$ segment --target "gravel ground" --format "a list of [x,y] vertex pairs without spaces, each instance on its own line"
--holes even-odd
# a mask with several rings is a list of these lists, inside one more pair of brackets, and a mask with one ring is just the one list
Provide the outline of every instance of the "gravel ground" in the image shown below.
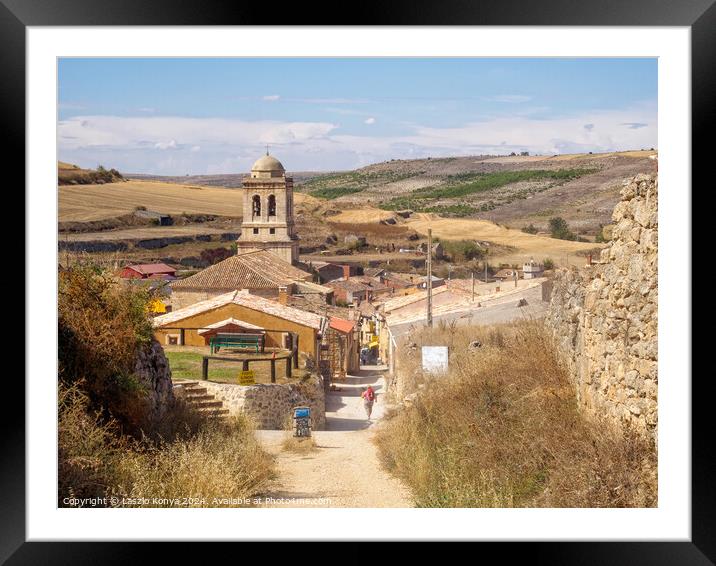
[[[373,438],[375,428],[379,426],[384,413],[383,394],[385,383],[382,374],[384,367],[367,366],[355,376],[349,376],[345,382],[338,385],[341,390],[329,393],[327,400],[327,430],[312,432],[317,446],[313,452],[296,453],[283,449],[282,445],[291,432],[260,430],[256,434],[265,449],[276,456],[278,475],[263,497],[266,507],[351,507],[358,508],[413,507],[408,489],[381,468]],[[360,397],[361,389],[371,383],[378,395],[373,411],[371,423],[367,421]]]

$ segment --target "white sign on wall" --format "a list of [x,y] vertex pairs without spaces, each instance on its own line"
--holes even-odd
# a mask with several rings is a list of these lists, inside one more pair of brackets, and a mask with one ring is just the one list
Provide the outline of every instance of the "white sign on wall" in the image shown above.
[[439,373],[447,372],[448,368],[448,346],[422,346],[422,368],[424,372]]

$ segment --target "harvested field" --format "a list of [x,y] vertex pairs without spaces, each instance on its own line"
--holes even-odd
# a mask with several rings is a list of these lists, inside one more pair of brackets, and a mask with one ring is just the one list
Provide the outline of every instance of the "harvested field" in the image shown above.
[[364,223],[379,222],[387,219],[396,217],[396,213],[371,207],[360,208],[343,210],[338,214],[329,217],[331,223]]
[[[143,227],[108,231],[64,234],[59,238],[66,241],[82,241],[127,240],[161,238],[168,238],[182,236],[193,236],[202,235],[217,236],[230,231],[229,229],[210,227],[200,224],[180,226],[148,227]],[[235,230],[240,231],[240,225],[236,223]]]
[[601,246],[597,244],[560,240],[545,236],[528,234],[483,220],[467,219],[447,219],[431,214],[419,213],[407,220],[406,225],[422,234],[427,234],[428,228],[432,228],[433,237],[450,240],[462,240],[469,239],[485,241],[504,246],[511,246],[516,251],[497,256],[490,255],[491,260],[499,259],[503,263],[519,263],[531,257],[538,261],[549,258],[559,264],[584,265],[585,257],[579,254]]
[[[223,216],[238,217],[242,215],[241,193],[235,189],[189,185],[183,185],[153,181],[133,181],[95,185],[60,186],[58,190],[59,214],[59,221],[87,221],[120,216],[143,206],[151,210],[167,214],[213,214]],[[294,196],[296,205],[300,206],[308,198],[297,192]]]

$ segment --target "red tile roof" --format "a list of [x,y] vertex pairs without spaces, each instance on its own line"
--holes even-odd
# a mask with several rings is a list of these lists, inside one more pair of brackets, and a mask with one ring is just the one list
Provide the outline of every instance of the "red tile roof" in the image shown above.
[[269,251],[261,250],[234,255],[189,277],[171,283],[172,289],[206,289],[225,290],[248,289],[270,289],[288,285],[296,281],[311,280],[310,274],[293,266]]
[[355,326],[355,321],[352,321],[336,317],[330,317],[330,328],[337,330],[343,333],[348,333],[352,332]]

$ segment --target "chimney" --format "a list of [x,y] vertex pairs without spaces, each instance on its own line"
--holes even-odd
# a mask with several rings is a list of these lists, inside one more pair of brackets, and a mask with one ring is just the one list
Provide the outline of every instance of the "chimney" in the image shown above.
[[343,274],[343,278],[344,280],[348,280],[350,276],[350,265],[342,265]]
[[278,293],[278,302],[283,305],[287,305],[288,303],[288,290],[286,286],[279,286]]

